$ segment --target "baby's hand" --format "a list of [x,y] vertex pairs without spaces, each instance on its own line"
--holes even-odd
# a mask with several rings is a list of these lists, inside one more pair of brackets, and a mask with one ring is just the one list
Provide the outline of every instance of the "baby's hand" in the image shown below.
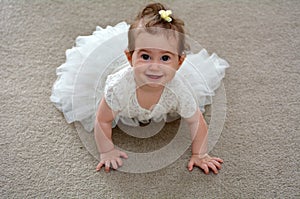
[[199,167],[204,170],[205,174],[209,174],[209,170],[211,169],[216,175],[218,172],[218,170],[220,170],[222,166],[221,167],[221,163],[223,163],[223,160],[219,158],[213,157],[211,157],[207,154],[205,154],[205,155],[201,157],[200,155],[192,155],[192,156],[189,162],[188,166],[188,170],[191,171],[193,170],[193,167],[194,165]]
[[100,171],[103,166],[105,166],[105,171],[108,172],[110,171],[110,167],[111,165],[113,169],[117,169],[118,167],[122,166],[122,161],[120,157],[124,158],[128,158],[127,154],[126,153],[116,149],[114,149],[110,151],[105,153],[101,153],[100,156],[100,161],[96,168],[96,171]]

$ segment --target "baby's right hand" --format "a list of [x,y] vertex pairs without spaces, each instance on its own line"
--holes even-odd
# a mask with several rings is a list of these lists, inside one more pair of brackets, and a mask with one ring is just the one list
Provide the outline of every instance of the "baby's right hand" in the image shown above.
[[96,171],[100,171],[103,166],[105,166],[105,171],[108,172],[110,171],[110,167],[111,165],[113,169],[117,169],[118,167],[122,166],[122,162],[121,157],[127,159],[128,157],[126,153],[116,149],[114,149],[105,153],[101,153],[100,156],[100,161],[96,168]]

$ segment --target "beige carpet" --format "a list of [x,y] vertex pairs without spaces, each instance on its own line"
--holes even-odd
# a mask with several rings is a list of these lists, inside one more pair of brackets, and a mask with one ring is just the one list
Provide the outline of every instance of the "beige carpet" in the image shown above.
[[[183,198],[300,198],[300,184],[299,169],[300,79],[300,1],[235,0],[225,1],[188,1],[172,0],[166,2],[178,16],[184,19],[192,37],[198,41],[210,52],[215,52],[220,56],[227,59],[231,66],[228,70],[224,82],[227,98],[227,117],[221,136],[211,153],[224,158],[223,170],[217,175],[206,175],[198,169],[188,173],[186,168],[190,151],[188,150],[176,161],[163,169],[147,173],[136,174],[116,171],[109,173],[95,172],[96,160],[86,149],[81,141],[73,124],[67,124],[62,115],[49,100],[52,86],[56,78],[55,70],[65,59],[65,50],[72,47],[77,36],[91,34],[97,26],[113,25],[123,20],[130,21],[147,1],[69,1],[56,0],[26,1],[13,1],[1,0],[0,4],[1,64],[0,82],[1,88],[0,114],[1,118],[1,165],[0,192],[1,198]],[[151,142],[143,142],[147,146],[151,146]],[[167,136],[164,140],[173,139]],[[128,147],[135,150],[133,145]],[[122,141],[122,136],[117,140]]]

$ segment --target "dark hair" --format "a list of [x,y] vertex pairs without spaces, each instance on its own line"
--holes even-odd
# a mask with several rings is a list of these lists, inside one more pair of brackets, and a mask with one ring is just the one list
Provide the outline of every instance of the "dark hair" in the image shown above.
[[147,5],[137,16],[134,21],[130,26],[128,34],[128,50],[133,53],[135,46],[135,38],[137,35],[137,30],[141,29],[149,33],[154,34],[161,33],[169,35],[171,31],[173,36],[177,36],[178,44],[178,55],[182,55],[188,48],[185,42],[185,36],[184,23],[182,20],[175,17],[171,15],[172,20],[173,21],[169,22],[162,18],[159,13],[160,10],[166,10],[165,6],[160,3],[153,3]]

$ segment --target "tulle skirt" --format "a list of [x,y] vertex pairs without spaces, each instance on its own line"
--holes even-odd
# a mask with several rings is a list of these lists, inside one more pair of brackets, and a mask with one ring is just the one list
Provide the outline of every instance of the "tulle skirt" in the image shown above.
[[[79,36],[76,40],[76,44],[73,48],[66,51],[66,62],[57,68],[56,73],[58,77],[53,86],[50,99],[54,104],[64,115],[68,123],[79,121],[87,131],[93,131],[95,116],[101,98],[102,100],[105,83],[107,76],[118,71],[123,68],[130,66],[124,53],[128,43],[127,36],[129,25],[124,22],[122,22],[113,27],[109,26],[104,29],[100,27],[96,27],[96,31],[91,35],[87,36]],[[201,110],[204,111],[204,106],[211,103],[211,98],[214,94],[214,92],[219,86],[225,74],[225,69],[230,66],[225,60],[220,58],[215,54],[209,55],[205,49],[202,49],[197,52],[188,54],[183,64],[177,73],[182,76],[188,81],[194,92]]]

